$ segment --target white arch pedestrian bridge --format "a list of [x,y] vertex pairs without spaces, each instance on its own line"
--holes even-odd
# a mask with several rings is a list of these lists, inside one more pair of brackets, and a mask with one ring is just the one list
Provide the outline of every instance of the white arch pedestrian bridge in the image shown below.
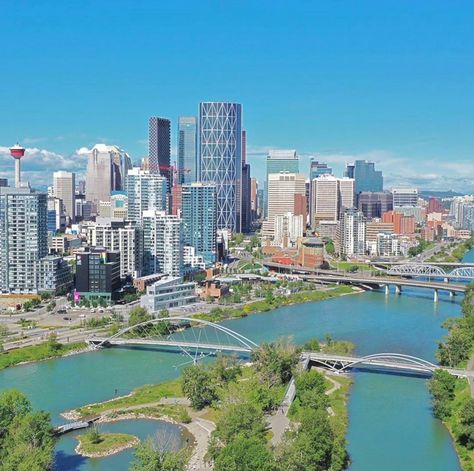
[[[166,350],[181,353],[191,362],[195,363],[203,358],[220,353],[250,356],[253,350],[259,347],[255,342],[223,325],[200,319],[181,317],[165,317],[150,320],[122,329],[115,334],[108,337],[90,337],[87,342],[94,348],[111,347],[134,347]],[[344,372],[357,367],[369,368],[384,371],[395,371],[414,374],[432,375],[435,370],[442,368],[455,376],[466,377],[474,377],[474,372],[470,371],[444,368],[417,357],[396,353],[381,353],[362,357],[327,354],[316,352],[302,352],[302,359],[328,368],[338,372]]]
[[388,275],[405,276],[412,276],[414,277],[419,276],[431,278],[435,277],[437,278],[474,280],[474,266],[461,266],[449,271],[438,265],[434,265],[419,263],[409,263],[405,264],[394,265],[386,272]]

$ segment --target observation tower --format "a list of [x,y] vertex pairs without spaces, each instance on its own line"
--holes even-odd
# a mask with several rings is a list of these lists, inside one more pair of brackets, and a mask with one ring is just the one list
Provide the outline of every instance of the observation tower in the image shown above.
[[21,170],[20,161],[22,157],[23,159],[25,152],[25,148],[24,148],[17,143],[17,144],[10,148],[10,154],[15,160],[15,185],[17,188],[20,187],[21,179]]

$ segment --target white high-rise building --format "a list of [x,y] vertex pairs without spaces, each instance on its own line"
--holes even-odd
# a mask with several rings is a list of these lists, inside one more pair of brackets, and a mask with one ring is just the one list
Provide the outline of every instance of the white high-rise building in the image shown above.
[[[304,215],[306,212],[305,208],[306,204],[306,189],[305,176],[301,174],[283,172],[268,175],[268,216],[263,225],[263,234],[270,237],[274,235],[274,222],[276,216],[291,213],[295,215]],[[303,217],[304,225],[306,222]]]
[[4,187],[0,188],[0,293],[26,294],[37,293],[43,290],[56,290],[70,282],[71,278],[68,266],[58,257],[48,257],[47,223],[47,193],[38,193],[25,186],[17,188]]
[[338,179],[339,189],[339,209],[340,215],[344,209],[351,208],[355,206],[355,180],[352,178],[343,177],[345,178]]
[[97,204],[101,201],[109,201],[112,191],[123,190],[126,175],[132,167],[129,155],[117,146],[113,145],[96,144],[91,150],[88,156],[88,160],[86,176],[86,199]]
[[285,248],[295,247],[299,238],[303,237],[304,229],[303,215],[295,215],[290,212],[280,215],[276,215],[274,219],[274,236],[272,245]]
[[418,190],[414,188],[395,188],[392,190],[393,198],[393,207],[406,206],[417,206],[418,200]]
[[125,221],[121,219],[103,218],[98,217],[94,225],[88,226],[87,239],[89,245],[96,247],[103,247],[109,250],[120,252],[120,275],[122,279],[129,277],[135,278],[141,276],[142,266],[141,236],[139,230],[134,223]]
[[182,231],[182,220],[174,215],[167,215],[164,211],[150,210],[145,210],[142,216],[143,241],[143,275],[148,275],[158,273],[162,273],[174,276],[182,276],[183,272],[183,254]]
[[321,220],[331,221],[337,221],[339,209],[339,190],[338,179],[331,175],[325,174],[312,181],[312,209],[313,221],[311,221],[311,226],[316,227]]
[[75,223],[75,173],[62,171],[53,172],[53,193],[55,197],[62,200],[65,210],[66,216],[68,217],[71,224]]
[[355,256],[364,255],[366,248],[366,220],[362,212],[354,208],[345,209],[341,218],[339,228],[339,242],[340,252],[348,257]]
[[312,180],[312,191],[311,212],[313,219],[311,222],[313,228],[318,227],[321,221],[337,221],[340,215],[345,208],[350,208],[354,206],[354,179],[345,177],[341,179],[329,174],[324,174]]
[[153,210],[165,211],[167,208],[167,199],[168,185],[166,177],[135,167],[129,171],[126,180],[125,188],[128,198],[128,219],[136,222],[140,222],[144,211]]

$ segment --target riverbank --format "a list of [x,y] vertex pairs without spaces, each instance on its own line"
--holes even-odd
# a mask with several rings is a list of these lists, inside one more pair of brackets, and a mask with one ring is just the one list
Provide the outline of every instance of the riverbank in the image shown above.
[[444,249],[429,258],[427,262],[441,262],[454,263],[462,261],[466,253],[471,250],[474,246],[474,238],[473,237],[463,242],[462,242],[452,249],[450,253],[449,253]]
[[132,435],[120,433],[100,433],[96,442],[87,434],[77,436],[79,443],[75,449],[76,454],[89,458],[101,458],[113,455],[123,451],[127,449],[136,447],[140,442],[139,438]]
[[39,344],[6,351],[0,353],[0,370],[9,367],[40,361],[48,360],[64,356],[75,353],[79,353],[87,350],[87,344],[83,342],[72,343],[68,344],[55,343],[53,344],[49,341]]
[[[468,380],[459,378],[453,380],[451,385],[447,384],[447,379],[435,376],[431,383],[434,410],[434,414],[441,419],[448,429],[452,437],[463,471],[474,471],[474,395]],[[449,331],[448,335],[439,346],[437,355],[442,365],[454,367],[472,367],[474,351],[474,284],[470,284],[467,289],[461,307],[463,317],[448,320],[446,324]]]
[[323,290],[304,291],[283,296],[275,296],[270,299],[250,302],[241,308],[222,307],[218,306],[214,309],[207,313],[196,314],[191,317],[216,323],[228,319],[246,317],[247,315],[270,311],[281,307],[312,302],[322,301],[351,294],[361,293],[363,290],[351,286],[339,285],[323,291]]

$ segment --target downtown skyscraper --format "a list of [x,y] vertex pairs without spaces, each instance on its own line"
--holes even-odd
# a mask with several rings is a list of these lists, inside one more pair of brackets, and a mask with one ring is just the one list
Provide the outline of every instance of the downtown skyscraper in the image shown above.
[[168,181],[168,188],[171,189],[172,182],[171,179],[172,176],[170,167],[171,163],[171,139],[170,135],[171,131],[171,121],[165,118],[155,117],[151,117],[149,120],[149,159],[148,164],[150,173],[163,175]]
[[202,102],[199,109],[199,141],[200,163],[200,178],[202,182],[212,183],[216,185],[217,195],[217,229],[241,232],[241,200],[242,144],[242,107],[239,103],[221,102]]
[[182,208],[183,230],[183,240],[184,244],[194,247],[196,254],[202,256],[207,266],[209,266],[216,262],[217,258],[217,213],[216,209],[217,199],[216,185],[198,182],[182,186]]
[[178,158],[177,162],[178,182],[181,184],[185,184],[194,182],[198,180],[199,170],[199,164],[197,144],[197,117],[178,117]]

